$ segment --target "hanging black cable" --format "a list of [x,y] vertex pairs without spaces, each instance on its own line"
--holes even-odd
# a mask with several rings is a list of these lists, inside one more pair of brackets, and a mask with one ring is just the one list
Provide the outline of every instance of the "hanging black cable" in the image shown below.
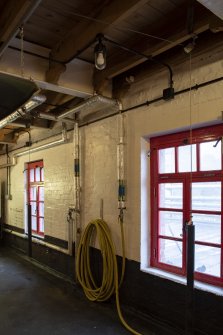
[[128,52],[146,59],[149,61],[152,61],[156,63],[164,66],[167,67],[167,68],[169,72],[169,84],[172,89],[173,85],[173,73],[172,69],[169,64],[166,63],[158,60],[153,57],[150,54],[149,56],[135,50],[136,49],[129,48],[104,36],[101,34],[97,35],[97,38],[101,38],[100,39],[108,42],[119,48]]

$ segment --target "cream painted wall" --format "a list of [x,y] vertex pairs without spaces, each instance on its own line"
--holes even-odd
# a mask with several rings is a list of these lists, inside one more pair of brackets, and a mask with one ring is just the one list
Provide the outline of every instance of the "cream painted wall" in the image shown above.
[[[45,234],[67,240],[67,222],[66,220],[67,210],[70,204],[73,204],[73,176],[72,149],[72,145],[68,143],[60,146],[50,148],[44,151],[41,151],[17,158],[17,164],[11,168],[11,188],[12,200],[5,200],[6,210],[6,223],[17,227],[24,228],[25,214],[24,207],[26,175],[24,174],[25,164],[30,161],[30,162],[43,159],[44,163],[45,193]],[[5,169],[1,169],[1,181],[6,183],[6,176]]]
[[[144,108],[136,109],[126,114],[125,119],[126,128],[127,198],[125,217],[125,225],[127,258],[140,261],[140,242],[142,233],[143,248],[145,252],[145,243],[149,241],[149,159],[146,155],[150,145],[144,138],[188,128],[191,120],[192,127],[220,122],[223,108],[223,83],[222,81],[192,92],[176,96],[174,100],[167,102],[163,101]],[[117,221],[118,216],[117,201],[117,161],[116,157],[118,137],[118,117],[113,117],[81,128],[82,202],[82,226],[86,225],[89,221],[98,217],[100,213],[100,199],[104,200],[104,218],[108,223],[111,229],[117,249],[117,253],[121,254],[119,227]],[[30,155],[31,161],[43,159],[45,168],[45,234],[67,240],[67,229],[66,216],[69,205],[73,203],[73,167],[72,142]],[[216,52],[199,58],[191,62],[191,73],[189,57],[185,63],[174,66],[174,86],[176,91],[192,85],[217,78],[223,75],[223,52],[218,50]],[[23,176],[24,164],[29,161],[29,156],[18,157],[18,164],[11,169],[12,189],[13,200],[7,200],[7,223],[20,227],[24,227],[24,183]],[[167,87],[167,73],[165,69],[152,78],[144,79],[133,84],[123,102],[125,108],[162,95],[162,90]],[[1,181],[5,182],[6,176],[5,169],[0,169]],[[142,261],[144,264],[148,263],[148,257],[143,257]],[[68,134],[72,138],[72,131]]]

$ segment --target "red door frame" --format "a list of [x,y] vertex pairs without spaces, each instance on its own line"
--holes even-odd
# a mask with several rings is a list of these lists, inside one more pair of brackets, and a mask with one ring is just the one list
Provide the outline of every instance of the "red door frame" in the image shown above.
[[[42,216],[40,217],[39,212],[39,204],[44,202],[39,200],[39,187],[43,187],[43,182],[44,182],[43,178],[43,174],[42,172],[44,167],[43,162],[44,161],[38,161],[34,162],[28,163],[27,169],[28,173],[28,202],[29,204],[36,203],[36,215],[32,215],[32,217],[36,217],[36,225],[37,229],[36,230],[32,229],[32,232],[38,235],[43,236],[44,236],[44,232],[40,231],[40,218],[42,218],[44,218]],[[31,200],[30,192],[32,187],[35,187],[36,191],[36,200]],[[40,180],[37,181],[37,176],[36,169],[39,168],[40,168]],[[31,170],[34,170],[34,176],[33,181],[30,180]]]

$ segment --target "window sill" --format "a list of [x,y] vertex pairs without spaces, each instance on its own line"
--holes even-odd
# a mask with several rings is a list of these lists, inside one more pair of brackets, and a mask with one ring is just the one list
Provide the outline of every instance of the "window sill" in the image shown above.
[[[145,272],[158,277],[174,281],[174,282],[186,285],[186,278],[185,278],[181,276],[170,273],[167,272],[159,269],[150,267],[145,267],[147,268],[141,268],[141,271]],[[195,280],[194,284],[195,288],[200,290],[203,291],[212,293],[219,296],[223,296],[223,288],[218,287],[208,284],[200,282]]]

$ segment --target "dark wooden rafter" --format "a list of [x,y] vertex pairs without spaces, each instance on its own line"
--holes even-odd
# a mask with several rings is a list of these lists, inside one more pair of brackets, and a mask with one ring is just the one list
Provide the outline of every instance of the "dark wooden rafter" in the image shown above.
[[[137,39],[137,42],[129,42],[128,47],[138,51],[148,56],[155,57],[176,46],[183,43],[196,34],[197,35],[209,29],[209,25],[214,16],[212,13],[198,3],[195,3],[195,16],[194,29],[193,33],[187,33],[186,16],[187,6],[185,5],[172,11],[172,15],[168,15],[168,17],[160,23],[158,23],[145,29],[148,34],[159,36],[167,39],[172,42],[170,43],[166,41],[153,40],[149,43],[145,43],[146,37],[144,36]],[[107,68],[102,71],[95,70],[93,82],[94,82],[94,88],[96,92],[101,93],[106,82],[110,79],[146,61],[146,59],[136,55],[129,53],[127,58],[125,53],[121,53],[119,52],[107,59]]]
[[32,128],[43,128],[48,129],[49,127],[49,121],[47,120],[36,118],[34,118],[30,120],[29,125],[28,124],[26,125],[23,119],[19,120],[21,119],[15,120],[18,122],[12,123],[11,123],[6,127],[5,128],[0,130],[0,146],[6,144],[16,144],[19,137],[24,134],[31,131]]
[[[131,86],[131,82],[128,80],[131,76],[135,82],[139,83],[147,78],[154,76],[158,71],[162,71],[159,64],[151,67],[149,63],[143,63],[115,77],[113,81],[113,97],[120,100],[127,94]],[[206,55],[213,55],[214,58],[219,54],[220,58],[222,48],[223,32],[214,35],[211,31],[207,31],[199,36],[199,40],[195,46],[194,50],[192,52],[192,58],[194,62],[198,63],[200,58]],[[161,54],[158,58],[166,62],[171,66],[179,67],[188,60],[188,54],[185,53],[180,46],[169,51],[162,57]],[[213,61],[213,57],[206,57],[205,65],[209,65]],[[160,87],[160,97],[162,94],[162,90],[167,87],[165,86]],[[166,80],[166,84],[167,86],[167,78]]]
[[[87,21],[82,22],[70,32],[68,36],[63,41],[59,42],[57,46],[51,51],[51,58],[60,62],[65,63],[69,61],[77,54],[79,50],[84,49],[89,43],[93,42],[97,34],[102,32],[106,30],[110,26],[115,23],[131,14],[137,8],[147,2],[146,0],[142,0],[138,1],[134,0],[123,1],[117,0],[111,1],[103,1],[100,6],[97,7],[93,13],[91,13],[91,17],[98,21]],[[54,62],[50,62],[50,67],[46,74],[46,81],[53,83],[57,83],[60,76],[65,70],[65,66]]]
[[32,0],[16,0],[18,1],[11,0],[7,0],[4,7],[0,14],[0,20],[1,24],[0,31],[0,43],[1,41],[0,50],[0,55],[2,54],[12,38],[16,35],[20,26],[25,23],[40,1],[36,0],[30,1]]
[[17,141],[19,134],[19,132],[15,132],[13,131],[8,133],[4,133],[4,129],[2,132],[1,130],[0,137],[0,143],[3,144],[15,144]]
[[24,130],[24,127],[28,128],[26,129],[33,128],[49,128],[49,124],[48,120],[41,119],[37,118],[33,118],[27,121],[27,122],[21,119],[16,120],[15,122],[10,124],[10,126],[14,127],[14,131],[18,130],[16,129]]

